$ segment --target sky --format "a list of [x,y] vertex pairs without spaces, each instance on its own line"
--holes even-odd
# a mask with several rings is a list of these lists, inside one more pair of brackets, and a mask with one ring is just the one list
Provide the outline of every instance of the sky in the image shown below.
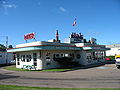
[[[16,45],[25,43],[24,36],[25,34],[35,32],[35,36],[37,41],[47,41],[55,38],[55,34],[57,29],[59,31],[60,41],[61,39],[64,43],[64,39],[69,37],[69,35],[73,32],[79,33],[81,32],[87,40],[89,40],[91,36],[92,37],[96,38],[98,44],[102,44],[104,45],[120,43],[120,38],[119,40],[120,32],[120,0],[0,0],[0,43],[3,44],[6,42],[5,36],[8,36],[9,45],[13,45],[14,46]],[[72,26],[73,22],[76,17],[76,26]],[[28,40],[28,42],[32,42],[35,40]]]

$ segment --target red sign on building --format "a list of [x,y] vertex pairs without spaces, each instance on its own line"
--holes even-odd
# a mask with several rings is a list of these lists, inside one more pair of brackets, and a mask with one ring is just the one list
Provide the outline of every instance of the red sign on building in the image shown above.
[[35,34],[34,33],[30,33],[25,35],[24,36],[24,40],[33,39],[35,39]]

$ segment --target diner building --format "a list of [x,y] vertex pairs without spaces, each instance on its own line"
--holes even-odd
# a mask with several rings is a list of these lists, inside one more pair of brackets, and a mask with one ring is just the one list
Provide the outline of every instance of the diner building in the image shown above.
[[58,30],[56,34],[56,39],[48,41],[37,41],[29,43],[19,44],[21,45],[16,45],[16,47],[11,49],[8,49],[7,52],[12,53],[16,53],[16,68],[22,68],[26,65],[36,66],[36,70],[48,69],[53,68],[60,68],[63,64],[64,62],[64,65],[71,65],[70,62],[77,62],[80,66],[83,65],[89,65],[93,64],[104,63],[105,61],[106,52],[107,48],[106,49],[105,45],[98,45],[95,38],[91,38],[88,42],[81,33],[77,34],[78,33],[72,33],[69,38],[65,39],[65,42],[63,43],[60,42],[59,37]]

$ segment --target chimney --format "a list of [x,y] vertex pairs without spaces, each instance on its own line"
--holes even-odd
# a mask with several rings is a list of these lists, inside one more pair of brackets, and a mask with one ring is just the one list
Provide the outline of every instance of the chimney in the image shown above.
[[56,36],[56,41],[59,41],[59,36],[58,31],[57,29]]

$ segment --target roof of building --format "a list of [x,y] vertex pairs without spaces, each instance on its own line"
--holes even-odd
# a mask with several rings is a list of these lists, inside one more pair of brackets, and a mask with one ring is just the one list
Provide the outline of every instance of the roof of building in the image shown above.
[[85,43],[87,44],[83,43],[72,44],[70,43],[64,43],[50,42],[41,41],[37,41],[37,42],[28,43],[17,45],[16,44],[16,48],[6,50],[8,51],[6,52],[20,52],[25,51],[40,50],[106,50],[105,46],[103,45],[95,45],[91,44],[87,43],[89,44]]
[[120,44],[112,44],[110,45],[106,45],[107,48],[120,48]]

